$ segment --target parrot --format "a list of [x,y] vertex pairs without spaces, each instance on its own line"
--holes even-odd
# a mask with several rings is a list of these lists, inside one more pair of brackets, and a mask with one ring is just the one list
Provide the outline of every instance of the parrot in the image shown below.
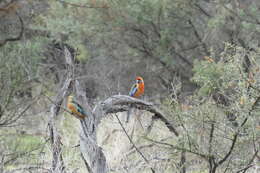
[[[129,95],[130,96],[136,98],[138,98],[144,94],[144,89],[145,87],[143,78],[139,76],[137,76],[136,79],[135,83],[133,85],[130,90]],[[126,124],[129,120],[130,114],[132,109],[130,108],[127,113],[127,115]]]
[[80,119],[84,119],[86,116],[86,114],[84,110],[81,105],[77,103],[74,99],[74,96],[70,95],[71,96],[68,96],[67,104],[67,108],[70,110],[71,114],[75,116],[76,118]]

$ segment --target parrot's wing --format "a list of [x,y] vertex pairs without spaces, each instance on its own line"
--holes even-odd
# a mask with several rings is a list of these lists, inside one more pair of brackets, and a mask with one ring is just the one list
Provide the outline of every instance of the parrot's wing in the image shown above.
[[129,93],[129,94],[132,98],[137,91],[138,89],[138,84],[134,84],[131,89]]
[[77,111],[84,115],[86,115],[84,109],[80,106],[81,105],[76,102],[74,100],[73,102],[75,105],[77,109]]

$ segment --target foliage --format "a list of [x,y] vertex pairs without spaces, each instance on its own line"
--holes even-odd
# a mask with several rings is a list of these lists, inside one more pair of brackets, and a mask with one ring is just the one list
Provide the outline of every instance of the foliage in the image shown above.
[[236,55],[223,53],[218,62],[216,62],[211,58],[206,60],[194,62],[194,73],[195,71],[194,77],[191,79],[200,86],[200,91],[198,92],[205,95],[209,95],[213,93],[215,92],[213,91],[225,90],[231,88],[235,89],[239,89],[239,87],[237,88],[233,88],[239,85],[246,85],[246,81],[244,78],[240,78],[246,75],[243,71],[242,68],[242,64],[238,64],[243,61],[243,57],[245,54],[246,50],[240,47],[235,47],[231,45],[228,44],[226,50],[226,51],[231,50],[236,52]]
[[[1,47],[0,48],[0,124],[0,131],[1,137],[0,156],[2,160],[1,164],[12,169],[14,164],[28,161],[28,163],[38,163],[38,156],[39,152],[37,151],[43,142],[40,137],[36,137],[28,135],[19,135],[11,126],[16,126],[26,119],[26,116],[31,108],[37,96],[33,95],[33,86],[32,84],[38,76],[38,65],[41,59],[43,51],[42,50],[42,46],[47,43],[45,39],[34,38],[30,40],[24,40],[14,43],[8,43]],[[13,132],[13,135],[8,134]]]
[[22,164],[27,161],[27,164],[37,164],[39,161],[38,155],[42,152],[43,152],[43,144],[44,142],[42,138],[37,136],[34,136],[26,134],[17,134],[12,132],[12,130],[3,130],[3,128],[0,132],[1,132],[1,139],[0,137],[1,145],[1,153],[3,158],[4,156],[4,163],[3,163],[7,169],[11,169],[14,168],[14,163],[18,164]]
[[[243,58],[246,56],[250,59],[251,65],[251,69],[257,69],[260,63],[255,63],[255,59],[258,59],[259,54],[256,52],[247,52],[245,49],[227,44],[225,50],[222,54],[222,58],[218,62],[205,60],[199,62],[195,62],[194,70],[195,72],[193,80],[200,85],[199,89],[190,99],[190,105],[183,105],[177,101],[172,102],[166,102],[171,107],[174,117],[174,121],[178,121],[182,135],[180,139],[179,149],[190,153],[196,157],[201,158],[209,165],[209,171],[212,172],[212,167],[214,163],[210,162],[212,157],[216,163],[227,157],[225,161],[216,167],[221,173],[225,169],[233,171],[245,168],[249,164],[257,149],[255,147],[257,144],[260,134],[257,130],[257,125],[259,109],[259,100],[260,94],[258,89],[259,87],[258,79],[259,71],[251,71],[252,74],[249,78],[244,70]],[[228,100],[224,101],[220,98],[213,95],[219,93]],[[237,135],[237,139],[233,138]],[[230,150],[230,156],[228,154]]]
[[22,43],[12,44],[8,44],[1,48],[0,59],[0,67],[1,65],[0,72],[0,85],[1,89],[0,94],[1,98],[0,99],[0,104],[1,110],[3,114],[0,118],[1,124],[0,126],[5,126],[15,122],[15,120],[19,118],[21,114],[22,110],[27,105],[23,105],[19,108],[16,108],[15,105],[21,103],[19,98],[25,96],[32,97],[31,92],[30,82],[34,79],[37,74],[37,63],[39,62],[41,49],[40,43],[38,40],[34,42],[26,41]]

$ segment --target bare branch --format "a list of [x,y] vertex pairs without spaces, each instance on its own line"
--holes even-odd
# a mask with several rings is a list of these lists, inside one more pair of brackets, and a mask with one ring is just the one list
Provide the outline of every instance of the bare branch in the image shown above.
[[177,146],[167,143],[153,140],[148,138],[144,138],[147,139],[149,141],[150,141],[157,144],[164,145],[177,150],[184,151],[189,153],[194,154],[201,157],[202,158],[207,160],[209,157],[209,156],[202,153],[200,153],[196,151],[192,151],[192,150]]
[[114,113],[126,111],[129,109],[129,104],[133,105],[133,107],[141,110],[145,110],[154,114],[155,117],[163,122],[169,130],[177,136],[179,136],[179,134],[177,131],[169,121],[165,118],[167,116],[152,104],[154,103],[147,102],[139,99],[138,99],[125,95],[115,95],[110,97],[101,103],[96,109],[102,109],[102,111],[106,114],[110,113]]
[[210,135],[209,142],[209,151],[208,151],[210,155],[212,151],[212,147],[213,143],[212,145],[213,136],[215,125],[213,122],[211,125]]
[[231,146],[228,152],[224,157],[224,158],[219,161],[216,165],[220,165],[224,162],[225,162],[232,152],[236,143],[237,139],[239,133],[236,133],[233,138]]
[[24,171],[33,172],[33,170],[42,170],[42,172],[46,172],[47,173],[52,172],[48,169],[40,166],[29,166],[27,167],[26,167],[15,169],[11,171],[10,172],[10,173],[21,172],[21,171],[24,172]]
[[232,153],[233,151],[238,138],[238,136],[242,127],[246,124],[247,121],[249,116],[250,116],[252,112],[256,107],[258,103],[260,100],[260,95],[256,100],[251,107],[251,108],[248,113],[248,117],[245,118],[239,127],[239,128],[235,133],[232,140],[232,143],[228,151],[224,157],[216,163],[214,163],[214,169],[215,169],[220,165],[224,163],[229,157]]
[[95,8],[93,9],[102,8],[110,8],[108,6],[104,5],[100,6],[88,5],[84,4],[86,5],[72,3],[64,1],[65,0],[57,0],[58,2],[66,4],[72,6],[80,8]]
[[82,153],[80,155],[89,173],[93,173],[88,163],[85,159]]
[[250,160],[248,164],[245,168],[238,170],[237,173],[241,173],[239,172],[245,173],[250,167],[254,166],[252,163],[257,156],[258,152],[258,149],[254,154]]
[[189,21],[188,19],[188,22],[191,26],[196,37],[200,43],[201,43],[205,53],[208,55],[210,55],[210,52],[208,51],[209,49],[208,50],[207,46],[203,41],[197,30],[195,26],[190,19]]
[[202,15],[203,14],[209,18],[213,17],[210,15],[212,14],[210,14],[197,3],[194,4],[196,8],[197,7],[200,11],[201,13],[202,11]]

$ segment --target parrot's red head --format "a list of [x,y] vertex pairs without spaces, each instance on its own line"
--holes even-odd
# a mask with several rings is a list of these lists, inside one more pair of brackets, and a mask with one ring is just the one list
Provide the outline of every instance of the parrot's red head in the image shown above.
[[139,83],[143,83],[144,82],[142,77],[138,76],[136,78],[136,82]]

